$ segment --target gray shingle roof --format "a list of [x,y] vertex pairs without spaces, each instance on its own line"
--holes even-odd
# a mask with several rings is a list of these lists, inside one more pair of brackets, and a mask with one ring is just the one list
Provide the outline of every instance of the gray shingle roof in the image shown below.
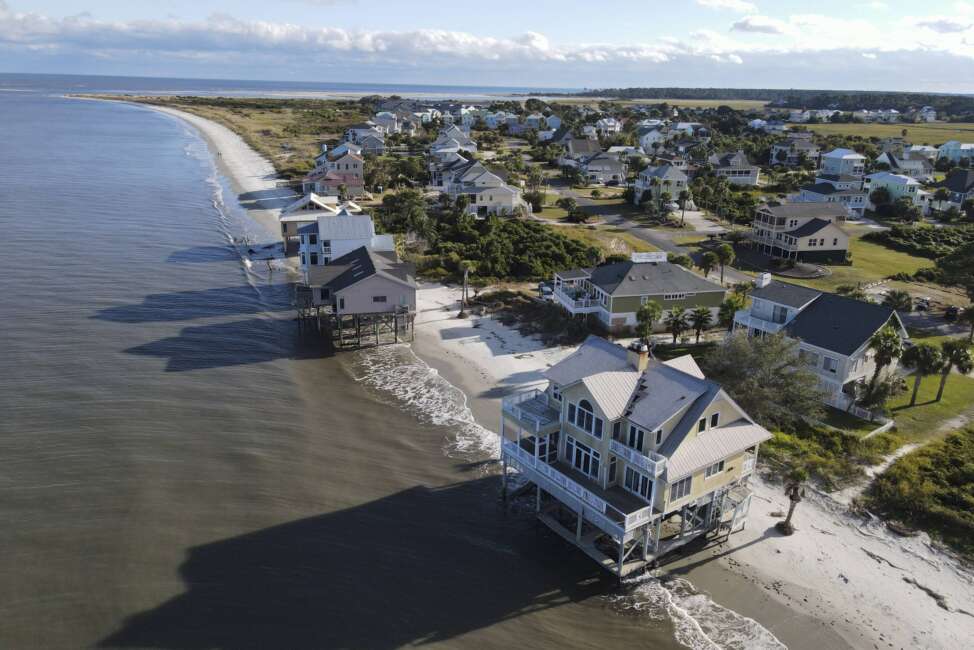
[[374,275],[380,275],[396,279],[413,285],[415,274],[412,264],[396,262],[394,252],[390,255],[375,253],[362,246],[334,260],[326,265],[315,265],[308,267],[308,285],[328,287],[334,293]]
[[785,232],[789,235],[798,238],[804,237],[815,234],[830,224],[830,222],[826,220],[818,218],[814,218],[794,230]]
[[845,217],[847,214],[846,208],[840,204],[836,204],[812,202],[801,202],[797,203],[791,203],[772,206],[766,206],[760,209],[770,212],[774,217],[791,218],[815,217],[826,218],[830,217],[834,218]]
[[790,307],[799,308],[807,304],[819,296],[821,292],[810,288],[778,281],[773,279],[767,286],[754,289],[751,293],[751,297],[765,300]]
[[785,329],[788,336],[799,339],[809,344],[847,356],[851,354],[867,343],[872,336],[893,318],[897,327],[903,327],[893,309],[887,306],[870,303],[835,294],[823,293],[793,319]]
[[640,263],[625,261],[598,267],[592,270],[590,282],[609,294],[615,296],[635,296],[683,293],[724,292],[724,287],[699,277],[680,265],[665,262],[655,263],[650,262]]
[[946,178],[940,185],[953,192],[963,194],[974,191],[974,170],[969,170],[955,169],[950,172]]

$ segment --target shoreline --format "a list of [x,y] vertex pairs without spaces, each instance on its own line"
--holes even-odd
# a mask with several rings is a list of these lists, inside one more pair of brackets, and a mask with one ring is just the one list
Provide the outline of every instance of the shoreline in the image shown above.
[[[735,534],[728,544],[695,553],[667,565],[666,574],[685,577],[718,602],[741,615],[752,617],[794,650],[869,646],[885,647],[962,647],[974,634],[974,617],[940,608],[930,596],[905,580],[906,576],[945,595],[952,606],[974,612],[972,576],[926,546],[925,536],[904,541],[893,537],[881,526],[855,525],[836,506],[814,496],[800,505],[795,518],[800,531],[788,539],[766,535],[777,518],[771,515],[787,505],[779,490],[758,479],[752,482],[755,494],[747,530]],[[572,352],[567,348],[546,348],[489,318],[455,319],[454,307],[459,289],[425,284],[419,291],[414,353],[464,394],[476,422],[491,431],[498,429],[501,397],[541,381],[540,371]],[[277,233],[276,211],[260,202],[279,199],[273,166],[225,126],[176,109],[137,104],[178,118],[194,127],[204,139],[218,170],[237,194],[262,193],[247,213],[276,237]]]
[[[795,512],[796,535],[780,537],[773,528],[789,504],[780,487],[756,476],[750,483],[754,493],[747,527],[724,544],[682,555],[663,566],[662,579],[686,578],[693,586],[736,614],[755,620],[793,650],[849,647],[942,648],[963,647],[974,634],[974,604],[974,575],[951,556],[935,550],[926,534],[915,538],[897,538],[880,520],[865,521],[849,514],[845,506],[827,496],[811,493]],[[465,322],[454,318],[460,289],[430,285],[419,290],[415,354],[465,394],[477,424],[496,432],[499,426],[501,396],[529,387],[544,368],[570,353],[570,348],[547,348],[490,319],[473,316]],[[952,611],[944,610],[923,586],[943,595]],[[491,345],[483,340],[503,339]]]

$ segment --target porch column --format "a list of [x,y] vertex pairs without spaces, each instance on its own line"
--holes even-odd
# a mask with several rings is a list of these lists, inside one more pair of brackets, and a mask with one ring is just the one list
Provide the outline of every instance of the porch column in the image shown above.
[[619,542],[619,554],[618,567],[619,577],[622,577],[624,561],[625,559],[624,550],[625,552],[624,543],[624,535]]
[[645,526],[642,553],[642,557],[643,561],[646,561],[648,557],[648,550],[650,535],[652,524],[650,523]]
[[656,527],[655,531],[654,538],[655,553],[659,553],[661,532],[662,520],[662,516],[660,516],[656,523]]
[[536,513],[540,513],[541,507],[541,490],[540,486],[536,486]]

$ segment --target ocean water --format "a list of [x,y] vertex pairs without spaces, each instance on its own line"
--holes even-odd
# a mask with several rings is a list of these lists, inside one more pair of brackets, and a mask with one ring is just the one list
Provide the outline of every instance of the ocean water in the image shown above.
[[475,423],[463,395],[402,345],[335,356],[318,340],[299,331],[290,309],[288,280],[281,272],[243,263],[240,250],[266,236],[238,204],[199,136],[176,119],[139,107],[62,98],[67,89],[44,77],[0,96],[0,312],[4,321],[0,355],[0,648],[150,647],[171,648],[388,648],[420,644],[454,647],[728,647],[777,647],[763,628],[713,604],[688,584],[616,583],[534,521],[529,511],[500,507],[495,437]]

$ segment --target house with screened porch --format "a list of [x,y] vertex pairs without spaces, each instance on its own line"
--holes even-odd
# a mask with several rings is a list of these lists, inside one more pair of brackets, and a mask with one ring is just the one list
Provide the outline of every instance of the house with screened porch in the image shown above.
[[690,355],[666,361],[651,360],[647,347],[638,343],[628,349],[592,335],[575,352],[544,372],[548,385],[502,400],[501,441],[505,496],[509,474],[519,474],[532,494],[537,518],[619,578],[652,565],[661,557],[701,535],[730,533],[744,526],[750,501],[748,478],[754,471],[759,445],[772,435],[751,419],[717,383],[707,379]]

